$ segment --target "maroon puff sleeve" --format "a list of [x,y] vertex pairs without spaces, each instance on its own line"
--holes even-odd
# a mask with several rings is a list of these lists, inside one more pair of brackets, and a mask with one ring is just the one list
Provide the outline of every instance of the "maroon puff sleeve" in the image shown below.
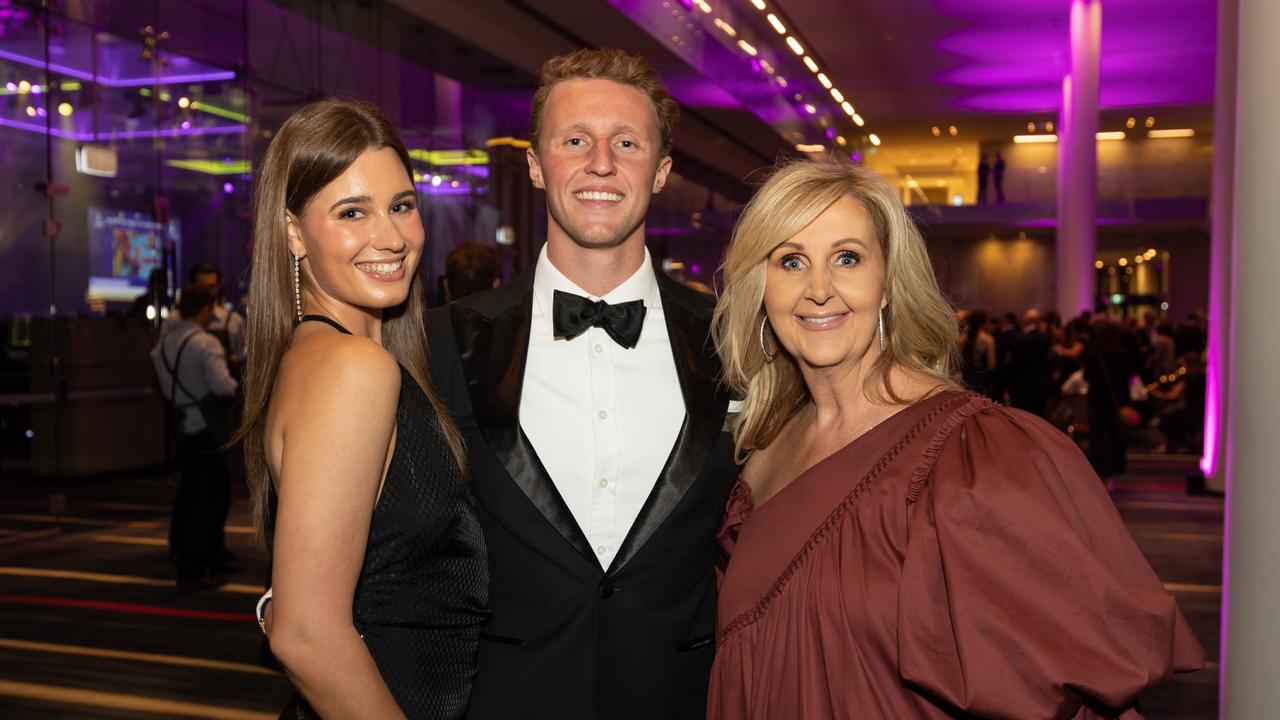
[[956,709],[991,718],[1052,718],[1093,717],[1090,706],[1105,716],[1116,717],[1140,692],[1178,672],[1203,667],[1203,651],[1169,595],[1126,530],[1107,492],[1079,450],[1066,436],[1037,417],[994,406],[942,428],[919,470],[899,593],[898,640],[900,677]]

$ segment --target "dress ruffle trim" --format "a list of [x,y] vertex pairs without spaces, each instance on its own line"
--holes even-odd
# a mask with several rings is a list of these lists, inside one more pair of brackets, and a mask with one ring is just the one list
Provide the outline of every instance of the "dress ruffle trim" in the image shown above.
[[952,433],[972,415],[996,405],[993,401],[980,395],[966,394],[969,400],[965,405],[955,409],[949,417],[941,424],[923,453],[921,460],[912,473],[907,493],[908,502],[917,502],[920,493],[931,479],[943,446]]
[[[857,504],[873,480],[890,465],[927,428],[942,414],[949,411],[958,412],[984,399],[971,393],[958,393],[954,398],[950,398],[931,410],[909,429],[899,441],[886,451],[815,530],[768,590],[752,608],[740,614],[717,631],[717,646],[721,645],[737,632],[761,619],[804,562],[831,531]],[[956,404],[966,402],[962,408],[955,408]],[[971,414],[984,407],[980,404]]]

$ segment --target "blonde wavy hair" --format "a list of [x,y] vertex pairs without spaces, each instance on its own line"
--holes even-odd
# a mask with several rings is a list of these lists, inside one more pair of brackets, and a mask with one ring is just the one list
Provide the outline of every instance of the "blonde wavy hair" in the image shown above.
[[778,353],[772,361],[766,361],[762,341],[767,260],[776,247],[798,233],[840,198],[848,196],[860,203],[870,216],[886,266],[885,346],[867,376],[865,391],[876,401],[902,405],[921,399],[902,397],[893,387],[889,372],[898,367],[935,379],[939,386],[955,388],[957,324],[953,308],[940,291],[923,239],[894,190],[876,173],[842,160],[798,160],[776,168],[746,207],[736,225],[721,269],[723,286],[713,317],[712,336],[723,363],[725,383],[745,401],[733,427],[737,459],[742,462],[751,451],[768,446],[789,419],[811,398],[797,364],[773,338]]

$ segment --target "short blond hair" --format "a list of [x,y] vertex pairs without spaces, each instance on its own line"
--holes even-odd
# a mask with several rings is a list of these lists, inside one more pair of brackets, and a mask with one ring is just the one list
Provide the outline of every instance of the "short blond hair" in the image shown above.
[[942,386],[955,387],[957,325],[953,309],[940,290],[922,237],[891,186],[871,171],[840,159],[794,161],[776,168],[745,209],[737,223],[721,268],[723,285],[713,320],[713,338],[723,363],[725,381],[745,402],[733,427],[735,447],[740,461],[753,450],[766,447],[810,396],[796,362],[780,346],[773,362],[767,362],[761,340],[767,262],[776,247],[801,231],[841,197],[852,197],[868,212],[886,267],[884,322],[887,342],[867,377],[866,391],[875,399],[901,404],[915,399],[902,397],[893,389],[888,372],[895,367],[912,370],[935,379]]
[[669,155],[673,146],[673,130],[679,115],[679,106],[670,96],[658,73],[645,58],[614,49],[583,49],[568,54],[554,57],[546,61],[541,68],[538,87],[533,97],[530,120],[530,141],[534,151],[538,151],[543,116],[550,91],[560,82],[577,79],[606,79],[638,90],[648,97],[656,113],[660,143],[660,158]]

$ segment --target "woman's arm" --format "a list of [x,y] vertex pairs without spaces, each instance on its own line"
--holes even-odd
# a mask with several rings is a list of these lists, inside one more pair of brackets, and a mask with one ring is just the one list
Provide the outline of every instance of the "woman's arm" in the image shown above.
[[384,473],[394,429],[400,379],[398,365],[382,348],[362,338],[315,337],[297,352],[305,353],[290,370],[297,385],[286,395],[279,440],[281,448],[274,550],[272,620],[269,630],[270,645],[298,691],[325,718],[403,718],[353,622],[353,597],[362,567],[371,517]]

